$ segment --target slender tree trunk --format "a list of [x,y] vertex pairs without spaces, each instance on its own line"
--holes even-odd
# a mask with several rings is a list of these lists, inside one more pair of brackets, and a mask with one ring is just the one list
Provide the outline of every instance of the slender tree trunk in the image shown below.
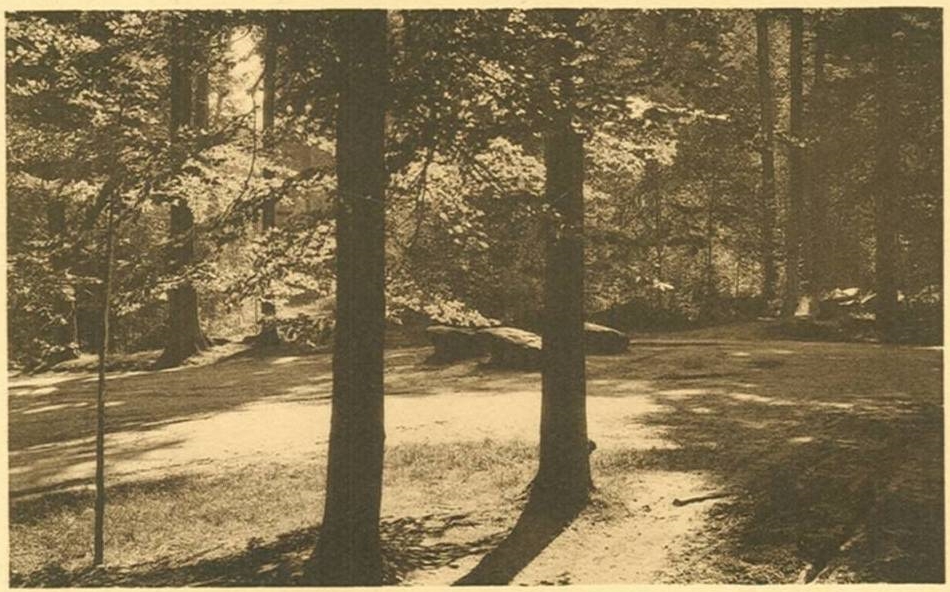
[[793,316],[797,307],[800,293],[801,235],[801,220],[803,208],[803,176],[804,172],[803,149],[799,146],[802,139],[803,100],[802,59],[803,31],[803,13],[800,8],[789,11],[790,31],[790,120],[789,133],[791,141],[789,146],[788,210],[786,220],[786,281],[783,305],[783,315],[789,317]]
[[[274,147],[272,135],[274,130],[275,112],[276,61],[277,55],[277,20],[272,14],[268,14],[263,45],[263,92],[262,123],[263,141],[265,150],[270,150]],[[276,306],[273,300],[273,296],[268,293],[262,298],[260,306],[263,320],[260,334],[258,338],[258,343],[272,345],[280,342],[276,324]],[[276,226],[276,203],[273,199],[269,199],[264,202],[262,209],[262,231],[265,235]]]
[[715,189],[707,192],[707,204],[705,237],[706,247],[704,266],[703,287],[703,316],[710,320],[714,316],[716,294],[714,258],[714,247],[716,230],[715,217],[716,202],[715,197]]
[[876,324],[880,339],[891,342],[897,339],[897,298],[896,265],[898,249],[897,224],[898,211],[896,204],[898,194],[900,112],[895,93],[897,78],[894,35],[896,31],[896,12],[892,9],[880,9],[876,44],[878,77],[876,86],[878,115],[877,164],[875,172],[874,199],[876,244],[875,249],[876,303]]
[[827,238],[826,219],[828,212],[827,194],[824,185],[825,180],[820,173],[823,169],[826,152],[823,148],[822,125],[826,108],[826,93],[824,75],[824,64],[825,60],[823,32],[820,12],[816,12],[814,18],[814,80],[810,102],[810,120],[812,147],[809,155],[810,167],[809,185],[810,189],[808,213],[809,220],[804,258],[806,278],[808,283],[808,293],[816,305],[820,302],[821,294],[826,288],[827,263],[829,247]]
[[770,57],[769,26],[769,12],[759,10],[756,14],[758,84],[758,91],[760,107],[760,150],[762,167],[761,172],[761,232],[762,244],[761,248],[763,280],[762,285],[763,312],[770,312],[770,303],[775,297],[777,275],[774,256],[774,227],[776,222],[775,209],[774,120]]
[[109,349],[110,331],[109,319],[110,315],[113,277],[112,273],[114,254],[115,196],[114,191],[109,197],[105,243],[102,267],[102,294],[100,340],[98,356],[98,383],[96,405],[96,430],[95,453],[96,466],[95,477],[94,542],[93,565],[101,567],[104,563],[104,526],[106,503],[105,476],[105,429],[106,361]]
[[570,64],[576,51],[572,42],[576,35],[579,10],[564,10],[555,12],[555,19],[567,31],[567,38],[555,41],[556,79],[554,83],[560,90],[560,107],[553,109],[552,126],[547,135],[545,150],[546,181],[545,198],[551,210],[547,232],[545,268],[542,368],[542,407],[539,470],[532,487],[531,499],[555,514],[570,516],[586,504],[592,484],[590,470],[586,415],[586,391],[584,329],[584,149],[582,136],[573,129],[571,121],[574,92]]
[[384,128],[388,75],[387,48],[387,13],[381,9],[343,12],[338,21],[343,77],[340,91],[337,126],[337,253],[336,324],[334,332],[333,391],[325,511],[309,579],[318,585],[380,585],[382,577],[379,525],[384,445],[383,364],[383,341],[385,321],[384,193],[386,182],[384,155]]
[[[190,356],[208,347],[208,342],[200,328],[197,291],[189,280],[185,279],[169,292],[165,348],[156,365],[160,367],[170,367],[178,365]],[[198,78],[199,97],[196,102],[192,91],[193,73],[189,52],[194,45],[177,37],[181,34],[181,29],[173,24],[171,34],[175,44],[169,59],[170,77],[171,111],[170,121],[172,142],[176,141],[179,129],[190,123],[199,128],[207,126],[207,96],[200,96],[208,90],[206,70]],[[194,219],[191,207],[182,199],[171,206],[170,229],[172,244],[170,256],[172,269],[181,273],[193,261],[195,248]]]

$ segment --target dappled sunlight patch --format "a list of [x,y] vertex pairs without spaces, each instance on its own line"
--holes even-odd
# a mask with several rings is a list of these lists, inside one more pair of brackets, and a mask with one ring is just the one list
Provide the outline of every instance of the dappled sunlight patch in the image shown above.
[[16,394],[23,394],[29,396],[39,396],[51,394],[56,392],[59,390],[58,387],[52,386],[44,386],[46,387],[41,387],[30,389],[24,392]]
[[752,354],[743,351],[740,351],[736,352],[730,352],[729,355],[733,357],[746,358],[751,357]]
[[796,444],[804,444],[814,442],[815,438],[811,436],[798,436],[796,437],[792,437],[787,440],[789,443]]
[[852,438],[837,438],[832,441],[835,445],[841,448],[854,449],[859,449],[863,446],[859,440]]
[[90,403],[77,402],[79,403],[71,403],[53,404],[27,409],[20,412],[24,415],[30,415],[43,413],[62,409],[73,408],[79,408],[88,406]]
[[731,392],[724,395],[737,401],[758,403],[775,406],[789,406],[794,405],[794,403],[786,400],[749,393],[735,392]]
[[[765,348],[760,351],[759,349],[760,353],[765,353],[769,354],[786,356],[789,355],[794,355],[796,352],[792,350],[779,348]],[[809,343],[805,342],[802,342],[796,345],[806,346]]]
[[[111,371],[106,374],[107,381],[111,381],[115,380],[147,375],[157,372],[166,372],[174,368],[169,368],[164,370],[140,370],[118,371]],[[98,378],[94,373],[80,380],[78,382],[87,383],[94,383],[98,382]]]
[[690,397],[715,394],[712,389],[686,388],[679,389],[664,389],[656,392],[659,395],[670,398],[686,398]]
[[708,414],[712,414],[713,410],[707,407],[692,407],[687,409],[693,413],[706,415]]
[[25,375],[13,377],[8,376],[8,389],[16,394],[44,394],[32,392],[25,393],[17,392],[26,389],[33,389],[44,388],[64,382],[77,379],[78,375],[74,374],[60,373],[55,374],[49,373],[36,375]]
[[269,360],[269,363],[273,365],[281,365],[293,363],[298,362],[302,359],[300,356],[283,356],[275,358]]
[[820,401],[811,403],[815,407],[832,409],[845,410],[850,410],[855,407],[854,403],[835,402]]

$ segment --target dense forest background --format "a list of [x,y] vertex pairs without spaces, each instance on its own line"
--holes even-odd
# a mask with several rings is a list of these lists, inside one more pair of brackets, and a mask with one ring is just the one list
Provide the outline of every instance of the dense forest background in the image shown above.
[[[682,327],[779,314],[834,320],[834,332],[893,340],[940,341],[942,267],[941,21],[938,9],[773,11],[605,10],[584,12],[569,75],[576,97],[570,124],[584,137],[585,306],[589,316],[631,331]],[[335,163],[334,134],[341,51],[330,33],[335,13],[192,12],[11,13],[7,22],[8,296],[10,356],[14,365],[45,367],[96,347],[102,313],[102,258],[109,218],[115,222],[111,348],[126,352],[163,349],[162,364],[174,365],[217,340],[257,335],[315,345],[326,342],[333,324]],[[427,320],[458,325],[501,323],[537,329],[542,298],[544,193],[543,122],[553,73],[541,42],[559,34],[537,11],[393,11],[388,16],[390,86],[386,119],[386,312],[393,325]]]

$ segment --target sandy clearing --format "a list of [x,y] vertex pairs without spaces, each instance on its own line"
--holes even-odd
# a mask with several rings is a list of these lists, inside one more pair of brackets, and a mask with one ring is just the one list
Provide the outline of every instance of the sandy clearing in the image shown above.
[[[173,474],[224,472],[238,466],[265,461],[291,463],[326,456],[331,409],[326,400],[328,386],[318,387],[298,387],[288,396],[265,399],[208,416],[170,423],[149,429],[128,429],[107,435],[107,470],[111,478],[120,481]],[[494,392],[453,390],[447,387],[437,394],[421,396],[389,396],[386,402],[387,446],[412,443],[475,442],[487,439],[537,442],[540,392],[532,390]],[[637,394],[638,382],[631,381],[629,397],[597,396],[597,384],[592,385],[588,406],[592,437],[603,450],[618,447],[640,449],[671,447],[654,428],[637,423],[636,418],[662,409],[650,394]],[[91,478],[94,473],[93,440],[88,438],[10,452],[11,492],[51,487]],[[299,400],[307,394],[317,400]],[[59,404],[59,409],[74,404]]]

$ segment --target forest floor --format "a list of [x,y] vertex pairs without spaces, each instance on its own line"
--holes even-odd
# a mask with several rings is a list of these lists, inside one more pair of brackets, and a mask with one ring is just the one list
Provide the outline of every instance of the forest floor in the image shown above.
[[[595,490],[590,506],[547,547],[536,551],[512,584],[867,582],[944,581],[942,350],[865,344],[698,339],[704,335],[634,341],[627,355],[588,358],[588,412]],[[211,363],[161,371],[120,371],[110,374],[108,397],[106,570],[91,571],[95,376],[77,371],[10,377],[9,386],[10,559],[14,585],[294,585],[313,544],[321,515],[329,417],[330,355],[253,351]],[[424,363],[430,349],[403,347],[386,353],[387,437],[382,529],[387,581],[393,584],[450,584],[464,575],[511,530],[523,506],[523,493],[535,470],[540,400],[539,374],[492,371],[474,362],[435,367]]]

